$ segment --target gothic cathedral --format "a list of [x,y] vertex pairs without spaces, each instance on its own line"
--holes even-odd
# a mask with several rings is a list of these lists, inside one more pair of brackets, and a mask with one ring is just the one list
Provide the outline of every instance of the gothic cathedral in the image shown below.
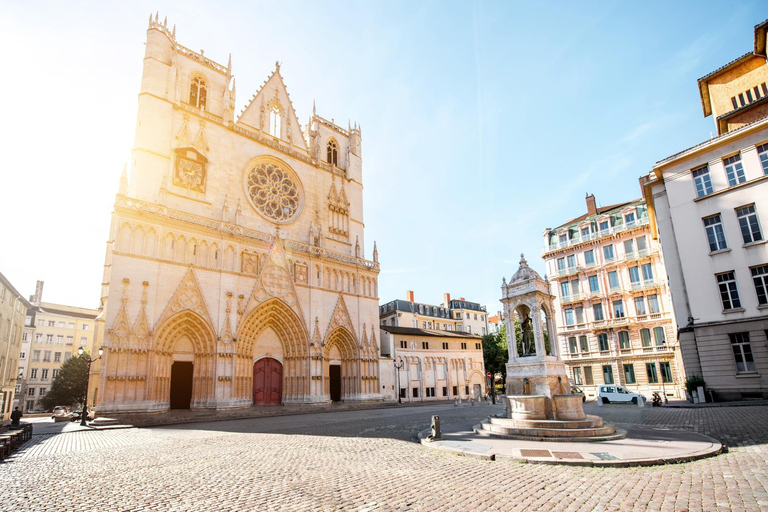
[[112,216],[102,290],[101,343],[105,354],[93,368],[90,384],[98,413],[147,412],[175,409],[234,408],[265,404],[383,400],[379,370],[377,279],[379,266],[375,245],[371,260],[365,259],[360,128],[343,128],[313,112],[306,126],[301,128],[278,66],[235,120],[235,80],[230,62],[224,66],[178,43],[166,23],[150,17],[129,180],[124,171]]

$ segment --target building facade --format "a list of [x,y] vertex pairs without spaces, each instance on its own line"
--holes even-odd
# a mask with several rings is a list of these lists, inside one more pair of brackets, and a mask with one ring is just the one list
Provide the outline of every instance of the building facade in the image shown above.
[[426,330],[437,330],[459,332],[463,332],[482,336],[488,333],[488,317],[485,306],[462,298],[452,300],[450,294],[445,293],[443,297],[443,303],[439,305],[414,302],[414,292],[409,290],[406,294],[406,300],[393,300],[379,307],[380,324],[382,325],[418,328]]
[[586,213],[558,227],[544,230],[545,246],[543,253],[547,275],[554,297],[554,311],[557,327],[557,344],[573,385],[580,387],[588,398],[595,398],[600,384],[619,384],[647,396],[656,391],[670,398],[684,398],[683,388],[685,375],[681,364],[666,273],[659,244],[650,235],[646,201],[638,200],[599,208],[593,195],[586,195]]
[[766,21],[756,26],[754,32],[754,50],[699,79],[699,86],[704,116],[714,115],[718,136],[657,162],[643,182],[651,219],[652,235],[659,238],[664,251],[684,363],[688,374],[701,376],[716,400],[768,397],[768,251],[765,229],[768,213],[768,67],[766,63]]
[[42,302],[43,282],[38,280],[35,293],[30,300],[31,305],[27,312],[28,324],[24,330],[25,341],[19,357],[19,373],[23,380],[19,383],[17,404],[23,412],[38,411],[37,401],[47,393],[65,361],[77,354],[80,346],[93,354],[97,318],[99,314],[99,310]]
[[180,44],[173,30],[156,17],[149,22],[130,177],[122,179],[111,222],[102,295],[104,311],[100,341],[105,351],[102,360],[92,366],[91,389],[99,413],[163,411],[172,408],[228,408],[267,404],[383,399],[379,370],[377,297],[378,259],[374,244],[371,259],[365,259],[360,127],[341,127],[313,112],[302,128],[277,65],[237,118],[234,113],[236,91],[231,61],[226,66]]
[[395,384],[400,401],[407,402],[438,400],[461,400],[482,398],[487,393],[482,346],[482,336],[459,331],[427,329],[386,325],[381,324],[381,337],[382,351],[387,355],[391,354],[396,374]]
[[19,383],[19,356],[21,351],[22,341],[27,310],[30,305],[28,301],[18,292],[4,275],[0,272],[0,387],[2,392],[0,404],[0,425],[4,424],[9,422],[13,404]]

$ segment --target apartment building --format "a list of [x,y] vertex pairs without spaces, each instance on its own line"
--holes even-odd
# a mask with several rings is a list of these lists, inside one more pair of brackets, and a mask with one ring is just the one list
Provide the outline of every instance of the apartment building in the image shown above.
[[19,384],[20,395],[17,403],[25,413],[38,410],[37,401],[47,393],[65,361],[76,354],[80,346],[92,353],[96,320],[99,310],[42,302],[43,281],[37,281],[35,296],[31,296],[28,326],[23,330],[27,337],[24,347],[19,356],[19,369],[23,380]]
[[685,374],[681,365],[665,269],[658,241],[651,237],[646,202],[641,199],[600,207],[592,194],[586,196],[586,213],[557,227],[544,230],[545,247],[543,253],[547,275],[554,301],[554,315],[557,326],[557,345],[572,383],[582,388],[588,398],[595,397],[600,384],[619,384],[647,396],[657,391],[671,398],[684,397]]
[[24,326],[27,309],[31,304],[18,292],[4,275],[0,272],[0,393],[0,426],[10,421],[10,415],[19,383],[18,379],[19,375],[18,362],[21,349]]
[[697,80],[704,116],[713,116],[718,135],[657,162],[648,176],[641,180],[649,208],[651,236],[660,239],[666,261],[682,355],[687,374],[702,376],[714,400],[768,397],[768,249],[764,224],[768,221],[768,68],[766,62],[766,39],[768,24],[768,19],[754,27],[753,50]]
[[391,301],[379,307],[380,325],[408,327],[432,330],[463,332],[482,336],[488,333],[488,316],[485,307],[476,302],[468,301],[464,298],[454,299],[446,292],[443,297],[443,303],[439,305],[415,302],[414,292],[409,290],[406,294],[406,300],[397,300]]

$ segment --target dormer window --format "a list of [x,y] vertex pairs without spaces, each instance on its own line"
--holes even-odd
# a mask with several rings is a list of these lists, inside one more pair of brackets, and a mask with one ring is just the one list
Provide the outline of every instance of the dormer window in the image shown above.
[[630,212],[625,215],[625,223],[626,225],[630,225],[634,223],[635,221],[635,212]]
[[192,79],[190,87],[189,103],[193,106],[205,110],[207,94],[207,86],[205,80],[198,76],[197,76]]
[[327,162],[332,165],[338,166],[338,146],[335,140],[330,139],[327,144]]
[[281,137],[281,116],[279,108],[277,105],[273,105],[270,110],[269,134],[274,137],[279,138]]

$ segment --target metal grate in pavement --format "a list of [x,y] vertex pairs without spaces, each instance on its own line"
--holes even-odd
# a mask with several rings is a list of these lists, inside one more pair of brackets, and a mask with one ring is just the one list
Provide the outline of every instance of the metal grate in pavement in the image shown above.
[[603,460],[620,460],[619,458],[609,453],[604,452],[600,452],[598,453],[593,453],[591,454]]
[[520,450],[522,457],[552,457],[551,453],[547,450],[523,449]]
[[560,459],[582,459],[584,458],[580,453],[576,452],[557,452],[553,451],[552,454],[555,458]]

